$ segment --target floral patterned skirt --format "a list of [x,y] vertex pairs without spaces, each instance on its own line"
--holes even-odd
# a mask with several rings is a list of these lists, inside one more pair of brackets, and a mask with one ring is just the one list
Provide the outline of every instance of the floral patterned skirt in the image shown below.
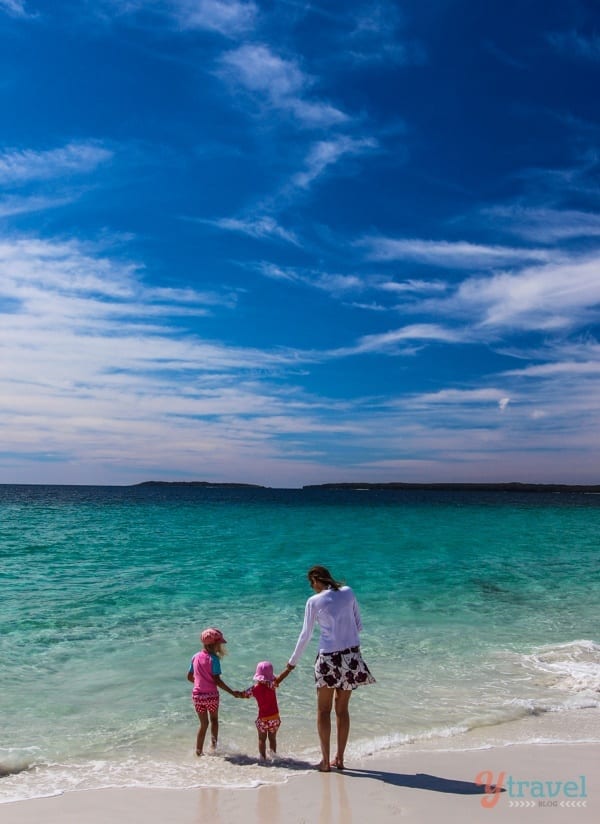
[[375,683],[376,679],[372,676],[366,663],[363,659],[358,646],[330,653],[319,652],[315,661],[315,679],[317,688],[325,687],[348,690],[352,690],[362,685]]

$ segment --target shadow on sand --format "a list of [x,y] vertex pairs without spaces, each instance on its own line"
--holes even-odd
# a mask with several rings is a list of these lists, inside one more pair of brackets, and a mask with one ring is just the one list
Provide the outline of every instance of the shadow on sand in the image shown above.
[[[420,773],[412,775],[374,770],[351,769],[345,768],[343,774],[351,777],[375,779],[394,786],[424,789],[437,792],[466,795],[475,795],[484,794],[495,788],[491,787],[487,788],[474,782],[451,779]],[[506,792],[503,787],[500,792]]]
[[281,768],[304,771],[314,769],[314,765],[310,763],[291,758],[277,756],[271,759],[264,761],[254,757],[243,754],[232,754],[224,756],[224,760],[232,764],[239,766],[259,766]]

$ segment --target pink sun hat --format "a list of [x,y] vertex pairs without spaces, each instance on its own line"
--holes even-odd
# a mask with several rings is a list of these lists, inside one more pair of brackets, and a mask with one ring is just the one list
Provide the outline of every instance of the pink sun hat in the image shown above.
[[228,643],[224,637],[222,632],[218,628],[210,627],[201,632],[201,640],[203,644],[207,644]]
[[273,666],[271,662],[267,661],[262,661],[257,664],[256,671],[253,680],[260,682],[274,682],[274,677]]

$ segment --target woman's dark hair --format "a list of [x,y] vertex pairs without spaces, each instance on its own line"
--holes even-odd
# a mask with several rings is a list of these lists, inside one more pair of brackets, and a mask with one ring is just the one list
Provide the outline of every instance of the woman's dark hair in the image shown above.
[[308,570],[307,576],[310,582],[315,580],[334,590],[339,590],[343,583],[334,579],[328,569],[323,566],[315,565]]

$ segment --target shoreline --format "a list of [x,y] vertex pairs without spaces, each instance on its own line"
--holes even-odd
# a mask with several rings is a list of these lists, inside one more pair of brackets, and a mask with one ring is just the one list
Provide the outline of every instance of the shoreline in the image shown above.
[[[365,757],[347,765],[346,771],[321,774],[316,770],[291,777],[286,783],[266,784],[253,788],[143,789],[80,790],[57,796],[1,804],[3,824],[34,824],[42,820],[50,824],[69,822],[96,824],[142,821],[151,824],[172,820],[182,824],[200,824],[209,820],[214,824],[296,824],[373,821],[389,824],[401,817],[409,821],[428,822],[443,818],[447,822],[521,821],[525,814],[528,821],[579,822],[590,824],[600,817],[600,743],[539,744],[458,751],[407,751]],[[486,780],[502,790],[497,794],[486,792]]]
[[[342,818],[319,818],[315,809],[304,817],[293,818],[293,805],[328,789],[321,781],[353,780],[345,790],[358,793],[344,814],[363,802],[360,790],[352,784],[366,785],[373,797],[370,808],[377,811],[376,820],[385,822],[388,807],[415,801],[423,821],[429,821],[431,795],[482,796],[482,789],[473,786],[478,773],[491,769],[496,778],[502,771],[518,780],[578,781],[583,774],[588,796],[600,806],[600,711],[590,708],[567,712],[547,713],[477,728],[442,739],[437,737],[368,752],[349,745],[346,755],[346,771],[323,775],[312,769],[318,758],[317,747],[310,760],[282,752],[275,763],[262,765],[254,755],[221,751],[214,757],[194,761],[188,784],[152,786],[152,779],[137,784],[133,774],[131,783],[89,787],[73,785],[42,795],[0,801],[0,814],[3,824],[32,824],[40,819],[58,824],[67,821],[100,824],[113,816],[116,824],[139,820],[134,811],[146,807],[145,824],[160,824],[171,817],[170,806],[177,812],[177,821],[239,823],[247,821],[246,806],[249,797],[262,807],[265,799],[277,799],[273,815],[263,820],[276,823],[279,808],[287,810],[281,822],[342,821]],[[228,814],[222,818],[192,817],[191,806],[205,808],[210,803]],[[465,798],[461,807],[463,819],[474,820],[471,799]],[[219,768],[220,783],[211,784],[212,768]],[[503,805],[514,817],[515,809],[498,801],[494,814]],[[600,807],[589,803],[585,806],[596,811],[600,815]],[[477,806],[477,811],[490,815],[490,811]],[[357,782],[357,778],[370,778],[371,782]],[[237,805],[231,800],[235,794]]]

